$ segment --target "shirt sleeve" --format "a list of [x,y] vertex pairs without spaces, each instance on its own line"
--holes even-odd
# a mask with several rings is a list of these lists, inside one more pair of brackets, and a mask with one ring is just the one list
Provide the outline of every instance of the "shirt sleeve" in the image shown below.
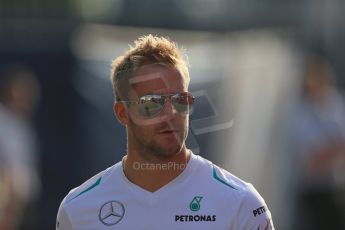
[[240,209],[239,214],[238,225],[238,229],[245,230],[275,230],[272,219],[271,214],[264,200],[256,190],[250,183],[248,186],[248,190],[245,196]]
[[60,206],[57,216],[56,226],[56,230],[73,230],[73,228],[67,213],[66,212],[65,208],[63,206],[63,202]]

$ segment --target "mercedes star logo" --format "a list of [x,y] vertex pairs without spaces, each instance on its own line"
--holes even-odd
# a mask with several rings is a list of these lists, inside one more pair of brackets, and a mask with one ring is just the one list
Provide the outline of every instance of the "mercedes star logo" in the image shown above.
[[107,202],[101,206],[99,213],[99,219],[103,224],[107,226],[111,226],[116,224],[121,221],[125,213],[125,209],[123,204],[121,202],[117,201],[109,201]]

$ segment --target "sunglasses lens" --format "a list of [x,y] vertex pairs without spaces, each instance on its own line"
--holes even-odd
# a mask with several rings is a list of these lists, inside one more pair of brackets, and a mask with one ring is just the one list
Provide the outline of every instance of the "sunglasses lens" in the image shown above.
[[[153,117],[157,115],[161,112],[164,107],[165,101],[165,97],[167,96],[159,95],[148,95],[141,97],[138,104],[138,111],[141,116],[147,118]],[[194,102],[194,97],[189,93],[182,93],[171,96],[171,101],[175,108],[177,112],[182,113],[189,113],[192,111]]]
[[192,111],[194,102],[194,97],[189,93],[183,93],[175,95],[171,98],[171,99],[174,106],[176,110],[177,111],[181,113],[189,113]]
[[138,105],[138,111],[141,116],[148,118],[148,117],[152,117],[158,114],[163,109],[164,105],[164,100],[161,96],[157,95],[147,95],[142,97],[141,97],[139,102]]

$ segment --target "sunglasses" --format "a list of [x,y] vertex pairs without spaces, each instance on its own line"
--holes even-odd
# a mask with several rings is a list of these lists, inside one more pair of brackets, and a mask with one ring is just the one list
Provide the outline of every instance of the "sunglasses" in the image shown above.
[[129,105],[130,104],[137,104],[138,113],[145,118],[151,118],[156,116],[163,110],[166,100],[169,99],[172,104],[177,112],[182,113],[189,113],[192,111],[195,98],[191,93],[187,92],[182,93],[168,94],[163,95],[155,94],[151,94],[145,95],[139,98],[138,101],[122,101]]

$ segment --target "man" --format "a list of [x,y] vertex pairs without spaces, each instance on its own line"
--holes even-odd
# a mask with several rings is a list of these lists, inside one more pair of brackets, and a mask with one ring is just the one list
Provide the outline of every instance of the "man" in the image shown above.
[[62,202],[58,213],[56,229],[179,229],[274,229],[271,215],[264,201],[251,184],[246,183],[201,157],[193,154],[185,145],[189,123],[188,115],[193,108],[194,98],[188,91],[189,79],[188,68],[183,58],[183,54],[174,43],[165,38],[149,35],[140,38],[135,42],[135,46],[113,62],[112,78],[116,100],[115,99],[114,111],[120,123],[126,127],[128,146],[127,153],[120,162],[100,173],[69,193]]
[[13,63],[2,67],[0,71],[0,229],[7,229],[5,230],[31,228],[36,225],[35,221],[37,213],[36,206],[37,200],[40,190],[40,184],[38,168],[38,148],[37,137],[32,125],[32,117],[38,104],[40,95],[39,88],[39,83],[34,73],[30,67],[26,65]]
[[297,105],[294,120],[294,136],[297,149],[295,169],[299,172],[296,203],[298,212],[296,212],[297,225],[294,229],[312,230],[323,229],[345,229],[343,214],[345,209],[344,204],[340,201],[344,198],[345,178],[345,105],[343,96],[336,84],[336,74],[330,62],[325,56],[318,54],[307,55],[305,63],[304,82],[302,94],[299,102]]

